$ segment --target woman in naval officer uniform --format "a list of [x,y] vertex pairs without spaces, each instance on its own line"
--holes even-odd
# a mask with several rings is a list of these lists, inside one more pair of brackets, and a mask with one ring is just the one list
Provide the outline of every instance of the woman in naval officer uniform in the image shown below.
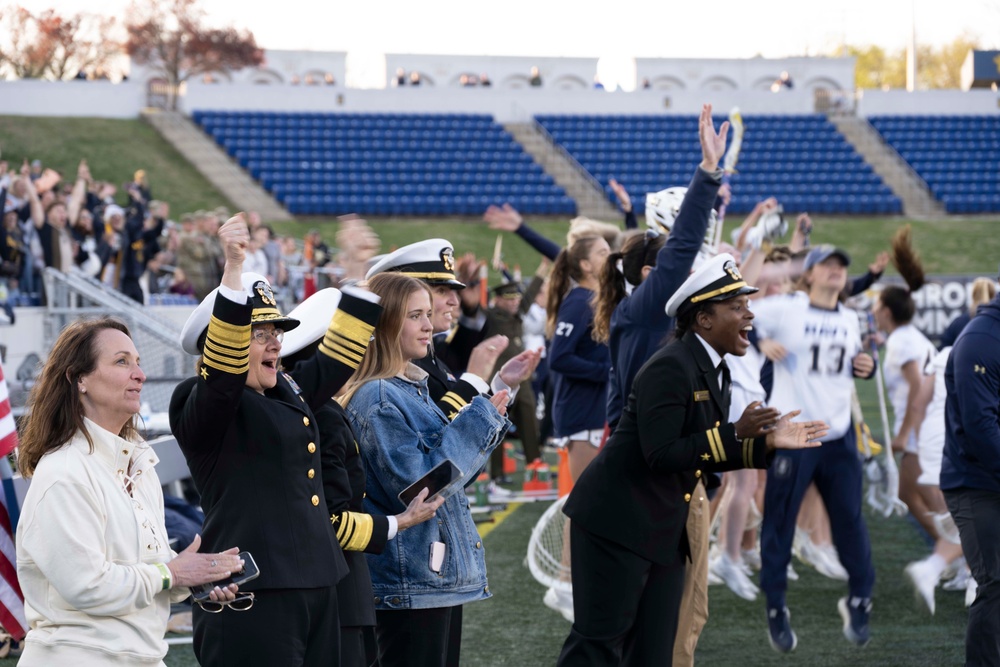
[[563,510],[571,518],[572,562],[575,620],[557,664],[564,666],[671,664],[684,578],[685,562],[691,551],[685,529],[691,494],[703,473],[767,466],[773,449],[812,447],[827,427],[821,422],[790,422],[796,411],[779,419],[777,411],[752,402],[736,424],[725,423],[729,408],[729,373],[722,361],[725,354],[743,355],[750,344],[746,334],[753,319],[746,295],[757,290],[744,282],[731,256],[723,253],[706,262],[684,282],[667,304],[668,315],[677,317],[677,339],[654,354],[637,375],[618,428],[576,484]]
[[203,540],[205,550],[220,550],[235,544],[253,555],[261,575],[240,588],[255,595],[251,608],[240,611],[234,605],[215,613],[194,607],[194,649],[199,662],[208,665],[337,665],[340,657],[336,584],[348,572],[324,499],[318,431],[313,409],[327,402],[360,363],[381,309],[366,292],[345,293],[323,341],[312,360],[297,367],[291,376],[279,371],[282,332],[299,324],[279,312],[268,282],[260,275],[240,274],[249,238],[245,220],[238,214],[218,231],[227,258],[221,286],[197,307],[181,332],[184,350],[202,354],[197,375],[178,385],[170,403],[170,425],[186,458],[206,512]]

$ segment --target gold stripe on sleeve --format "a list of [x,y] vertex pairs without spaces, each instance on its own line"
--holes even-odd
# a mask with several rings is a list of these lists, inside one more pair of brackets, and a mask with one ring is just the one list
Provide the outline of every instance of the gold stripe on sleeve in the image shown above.
[[251,326],[250,324],[242,325],[235,325],[222,321],[212,314],[209,324],[206,337],[206,340],[213,340],[218,343],[231,347],[240,348],[249,346]]
[[339,523],[337,530],[337,537],[341,548],[347,551],[363,551],[371,540],[374,524],[373,518],[367,514],[347,511],[341,515],[331,517],[331,521],[336,525]]
[[713,446],[713,450],[716,454],[716,462],[724,462],[727,460],[725,450],[722,443],[718,428],[716,427],[709,431],[709,439]]
[[374,327],[360,319],[341,310],[337,310],[334,314],[328,330],[346,338],[362,344],[366,346],[374,331]]
[[454,392],[447,392],[441,399],[441,401],[446,403],[451,406],[456,410],[460,410],[468,404],[461,396]]
[[719,462],[720,459],[718,451],[716,442],[713,437],[713,431],[711,430],[706,431],[706,435],[711,452],[715,461]]

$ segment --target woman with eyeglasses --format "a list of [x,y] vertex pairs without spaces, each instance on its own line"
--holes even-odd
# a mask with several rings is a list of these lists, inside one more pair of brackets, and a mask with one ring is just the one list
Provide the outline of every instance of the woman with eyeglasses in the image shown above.
[[252,555],[261,575],[243,586],[238,603],[221,610],[194,607],[194,651],[201,664],[217,666],[236,665],[339,665],[340,641],[336,584],[348,571],[324,497],[319,431],[314,411],[339,390],[360,363],[381,309],[370,294],[345,289],[322,343],[311,359],[299,363],[291,374],[282,372],[280,362],[283,333],[299,324],[279,311],[271,287],[263,276],[241,273],[250,235],[241,213],[228,221],[218,232],[226,260],[221,286],[196,308],[181,331],[184,350],[201,354],[196,375],[177,386],[170,404],[170,426],[187,460],[206,514],[203,541],[210,550],[221,544],[233,544]]
[[[164,640],[171,603],[188,597],[188,587],[221,580],[242,567],[236,549],[215,549],[222,553],[198,553],[200,538],[178,555],[169,549],[161,487],[155,468],[158,458],[138,433],[137,418],[145,376],[127,326],[116,319],[104,318],[74,322],[63,330],[52,349],[29,398],[30,415],[21,438],[18,461],[23,476],[31,479],[17,531],[17,567],[29,629],[19,664],[29,666],[70,665],[80,667],[111,664],[161,665],[168,648]],[[219,605],[234,599],[236,586],[212,589],[208,601]]]

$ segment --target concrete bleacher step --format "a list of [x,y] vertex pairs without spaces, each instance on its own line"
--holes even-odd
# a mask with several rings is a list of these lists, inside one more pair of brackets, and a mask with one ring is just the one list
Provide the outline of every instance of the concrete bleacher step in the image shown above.
[[919,219],[946,217],[947,213],[942,203],[936,200],[925,182],[903,159],[899,154],[884,141],[879,133],[866,119],[851,115],[830,115],[829,120],[902,202],[904,215]]
[[609,202],[599,184],[578,164],[548,138],[534,121],[503,124],[505,129],[521,146],[556,182],[576,204],[578,215],[611,222],[618,222],[623,214]]
[[142,117],[190,162],[224,195],[240,210],[256,210],[264,221],[282,221],[295,219],[245,171],[237,164],[208,136],[203,132],[187,117],[179,112],[154,109],[148,109],[142,112]]

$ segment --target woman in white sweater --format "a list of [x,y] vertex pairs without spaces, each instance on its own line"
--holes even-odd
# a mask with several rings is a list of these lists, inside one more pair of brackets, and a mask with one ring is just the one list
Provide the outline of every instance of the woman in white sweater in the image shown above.
[[[170,551],[164,522],[162,490],[154,468],[158,458],[136,431],[144,374],[139,365],[139,356],[125,324],[110,318],[76,322],[63,329],[29,398],[31,412],[19,449],[19,466],[24,476],[32,478],[17,531],[17,565],[29,628],[20,666],[69,665],[84,667],[118,661],[134,665],[161,665],[167,650],[164,636],[171,603],[189,596],[187,587],[224,579],[243,566],[236,547],[219,554],[198,554],[199,537],[180,555]],[[209,599],[224,604],[235,599],[236,586],[214,587]]]

